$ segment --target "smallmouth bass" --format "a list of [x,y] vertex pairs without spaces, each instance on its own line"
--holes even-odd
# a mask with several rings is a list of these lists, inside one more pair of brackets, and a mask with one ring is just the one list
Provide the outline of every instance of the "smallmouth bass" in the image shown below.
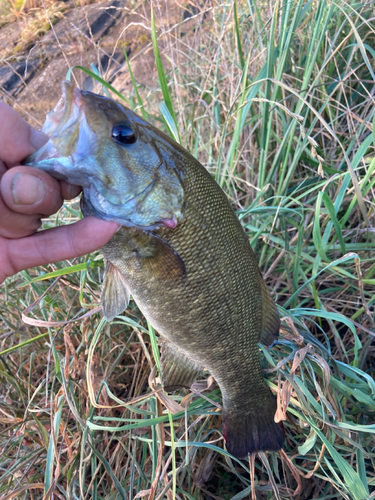
[[219,384],[223,399],[223,433],[228,451],[238,458],[263,450],[280,450],[284,440],[283,424],[275,423],[276,400],[263,379],[259,358],[258,341],[268,345],[276,339],[279,331],[278,312],[262,277],[248,239],[225,194],[201,164],[177,143],[125,107],[108,98],[74,88],[70,82],[63,82],[63,95],[41,129],[51,137],[46,145],[25,160],[26,164],[40,168],[57,178],[83,187],[82,213],[116,221],[123,226],[102,249],[106,264],[101,297],[103,312],[108,321],[126,309],[131,294],[144,315],[160,335],[162,378],[165,391],[189,388],[203,369],[207,369]]

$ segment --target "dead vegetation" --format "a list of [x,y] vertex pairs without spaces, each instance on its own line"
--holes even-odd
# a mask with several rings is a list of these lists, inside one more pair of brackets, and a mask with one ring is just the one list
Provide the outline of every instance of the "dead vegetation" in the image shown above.
[[[137,85],[136,92],[124,58],[118,65],[107,48],[107,66],[100,66],[102,41],[91,37],[94,59],[87,50],[68,57],[102,73],[138,113],[145,112],[149,119],[173,133],[174,127],[179,131],[181,143],[205,165],[230,197],[250,238],[262,270],[281,310],[282,330],[279,342],[268,350],[261,346],[262,362],[269,385],[279,397],[278,419],[284,420],[286,439],[284,452],[261,454],[255,460],[237,461],[226,453],[221,431],[220,392],[207,376],[189,393],[164,394],[157,379],[158,353],[155,334],[134,304],[110,325],[105,324],[97,310],[103,266],[100,254],[23,272],[7,281],[1,290],[0,363],[0,498],[190,499],[293,498],[297,500],[339,498],[360,500],[374,497],[374,318],[374,140],[372,135],[374,82],[372,50],[374,3],[290,2],[203,2],[175,12],[173,3],[154,4],[159,47],[168,85],[162,91],[157,81],[151,37],[150,3],[120,4],[135,24],[123,32],[114,30],[122,51],[121,41],[134,44],[128,55]],[[25,103],[32,91],[47,109],[40,90],[43,82],[40,75],[25,86],[17,97],[8,91],[9,102]],[[67,224],[79,218],[78,204],[67,204],[57,219]],[[101,86],[80,70],[73,71],[78,82],[101,92]],[[59,83],[47,62],[44,84],[49,90]],[[177,121],[159,103],[168,101],[168,87]],[[26,313],[34,326],[22,320],[22,312],[37,300],[35,307]],[[72,39],[60,36],[61,46],[68,49]],[[136,44],[126,36],[138,27]],[[67,324],[60,323],[87,314],[83,319]],[[54,217],[45,226],[54,226]]]

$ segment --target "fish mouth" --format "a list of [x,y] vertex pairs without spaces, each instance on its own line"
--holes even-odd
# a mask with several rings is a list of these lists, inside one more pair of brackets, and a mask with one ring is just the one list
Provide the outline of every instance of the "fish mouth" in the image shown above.
[[97,143],[97,138],[87,122],[86,114],[87,103],[83,92],[66,80],[62,84],[62,95],[55,107],[47,116],[41,130],[51,138],[44,146],[26,159],[26,163],[30,165],[36,165],[56,178],[82,187],[84,191],[87,209],[94,215],[100,218],[120,221],[131,224],[132,218],[136,217],[137,208],[152,190],[155,184],[156,178],[138,190],[134,189],[124,193],[124,190],[108,186],[106,176],[100,174],[100,169],[96,169],[89,161],[82,164],[80,160],[88,156],[92,144]]
[[82,91],[73,86],[70,82],[66,81],[61,83],[62,95],[59,101],[53,109],[47,116],[41,130],[45,134],[49,136],[49,141],[22,162],[26,165],[36,166],[58,179],[80,186],[85,185],[84,179],[81,175],[77,176],[74,167],[78,159],[84,155],[87,142],[94,139],[93,134],[86,122],[85,114],[86,108],[86,104],[82,95]]
[[81,90],[75,87],[68,81],[63,81],[61,85],[62,89],[62,95],[55,107],[51,112],[47,114],[46,120],[41,129],[44,133],[50,137],[59,133],[62,129],[66,130],[66,127],[69,127],[71,123],[78,119],[79,115],[84,111],[84,101],[82,98]]

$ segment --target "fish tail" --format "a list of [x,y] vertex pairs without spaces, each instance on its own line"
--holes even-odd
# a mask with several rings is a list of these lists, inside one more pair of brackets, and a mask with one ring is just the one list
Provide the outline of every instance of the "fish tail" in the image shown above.
[[224,401],[223,418],[223,434],[228,452],[237,458],[246,458],[247,456],[260,451],[276,451],[281,449],[285,438],[283,424],[275,422],[274,418],[276,410],[276,400],[267,387],[267,392],[248,401],[247,402],[246,409],[235,407],[229,403],[227,406]]

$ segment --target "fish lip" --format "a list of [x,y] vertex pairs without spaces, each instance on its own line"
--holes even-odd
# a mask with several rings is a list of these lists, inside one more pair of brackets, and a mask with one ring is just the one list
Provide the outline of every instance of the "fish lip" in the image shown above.
[[50,138],[54,135],[58,135],[61,130],[66,126],[72,116],[78,115],[84,111],[85,105],[81,90],[73,86],[71,82],[67,81],[63,81],[61,84],[62,94],[61,98],[51,112],[47,114],[46,120],[42,127],[42,132],[46,133]]
[[[65,152],[68,147],[69,151],[69,144],[64,141],[64,132],[75,124],[79,125],[85,112],[86,105],[81,90],[73,86],[71,82],[67,81],[63,81],[61,85],[62,91],[62,96],[52,111],[48,113],[45,121],[42,127],[41,131],[47,135],[49,139],[46,144],[26,158],[22,163],[31,166],[43,160],[50,160],[60,156],[69,157],[72,155]],[[53,172],[50,166],[45,171]]]

